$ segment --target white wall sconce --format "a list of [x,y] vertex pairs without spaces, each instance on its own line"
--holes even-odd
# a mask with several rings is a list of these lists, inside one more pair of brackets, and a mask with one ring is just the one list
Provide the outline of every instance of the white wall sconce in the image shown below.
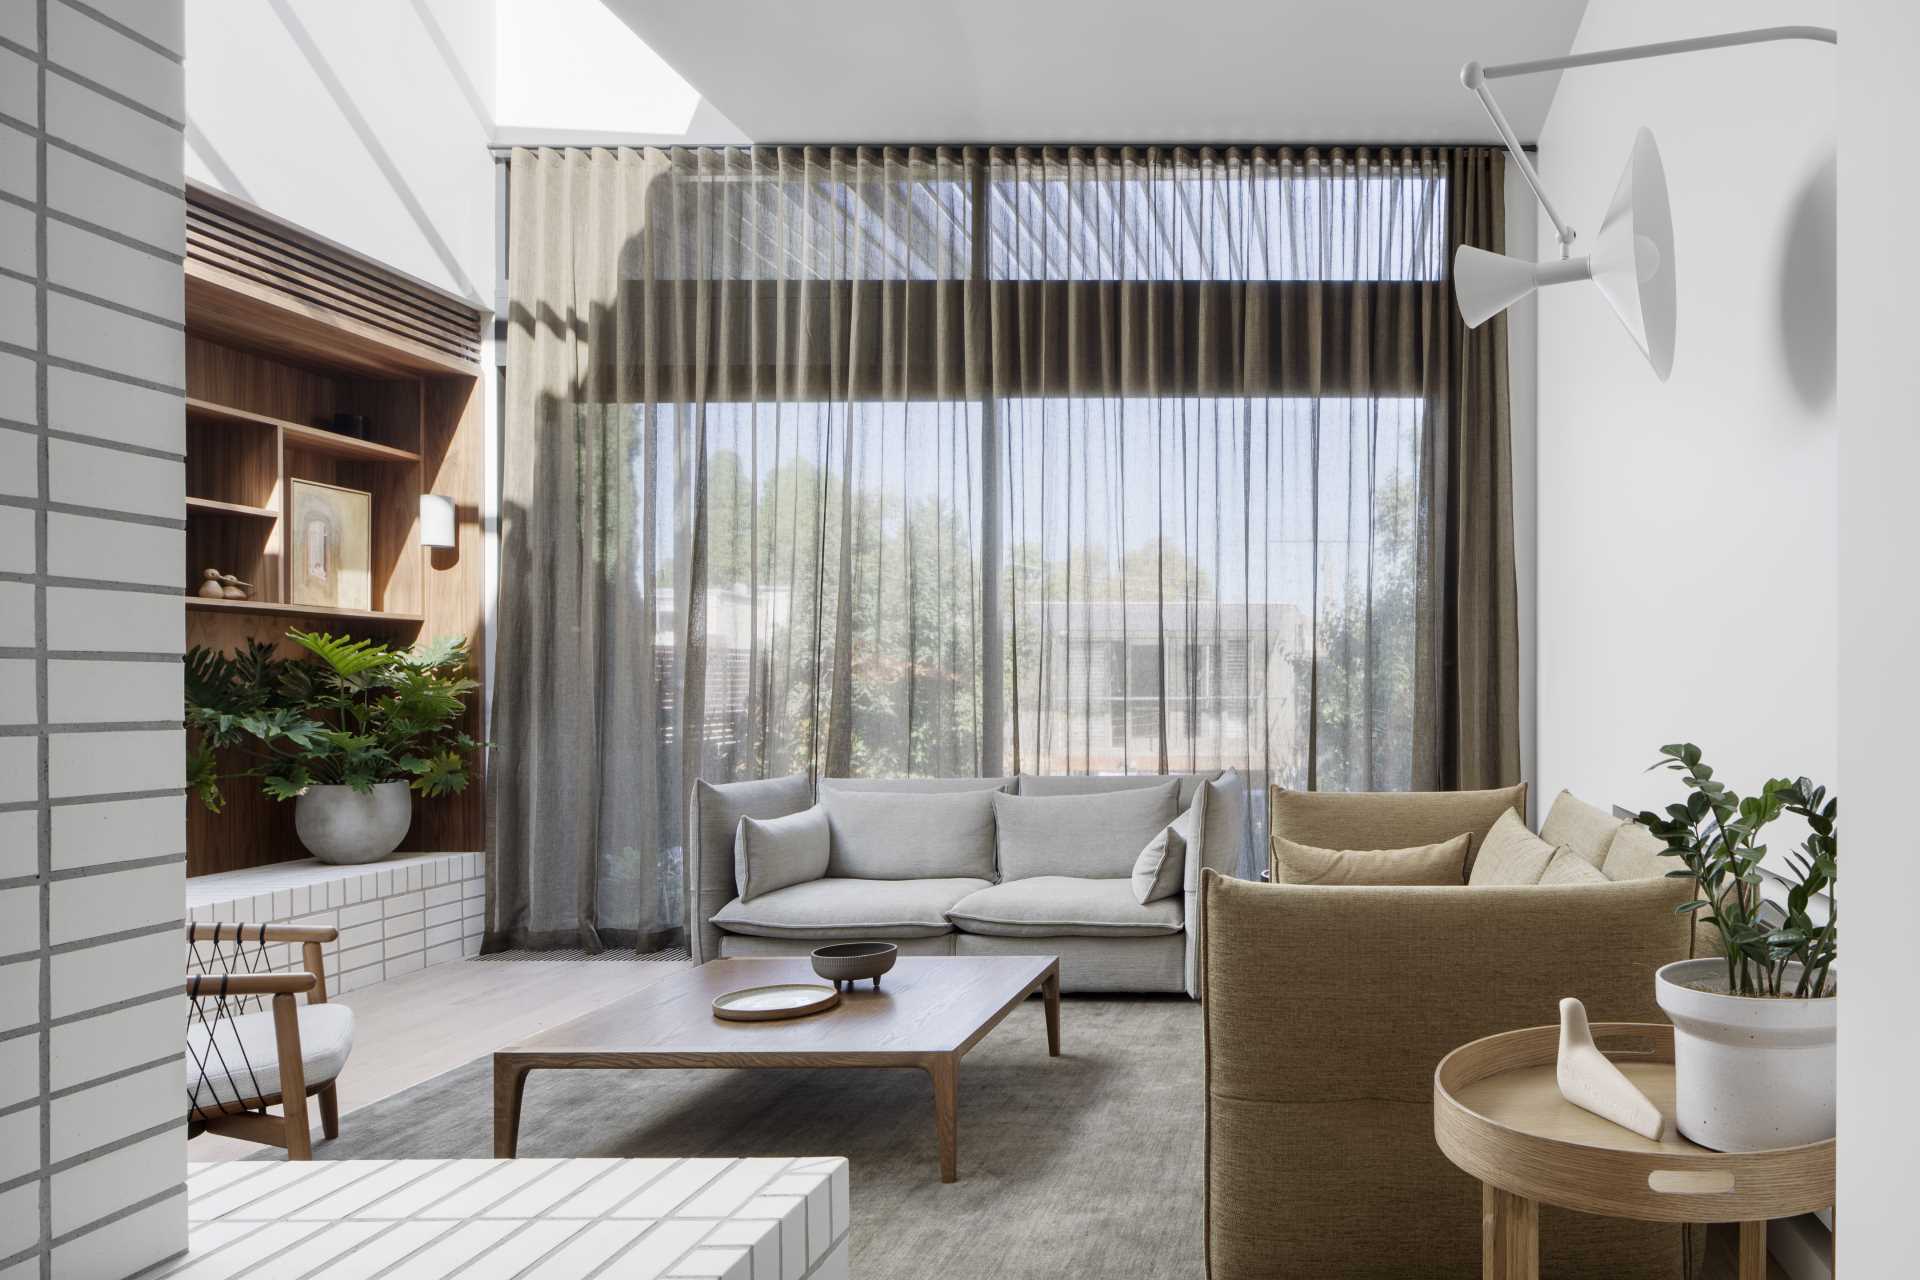
[[1462,84],[1476,94],[1509,151],[1514,165],[1555,228],[1561,252],[1558,262],[1497,255],[1464,244],[1457,249],[1454,264],[1455,291],[1463,322],[1473,329],[1541,287],[1589,279],[1598,289],[1662,382],[1671,374],[1677,322],[1674,236],[1664,167],[1651,131],[1641,128],[1589,256],[1571,252],[1576,233],[1551,202],[1531,161],[1495,100],[1488,82],[1500,78],[1785,40],[1838,43],[1833,29],[1804,26],[1782,26],[1487,67],[1471,61],[1461,71]]
[[422,494],[420,498],[420,544],[427,548],[452,548],[456,546],[456,507],[453,498],[434,494]]

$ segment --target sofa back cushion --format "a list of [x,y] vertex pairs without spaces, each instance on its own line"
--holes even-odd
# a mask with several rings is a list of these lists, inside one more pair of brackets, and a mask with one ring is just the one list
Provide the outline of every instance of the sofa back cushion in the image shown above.
[[1104,793],[1046,797],[995,795],[991,796],[1000,874],[1003,881],[1046,875],[1097,878],[1131,878],[1135,863],[1143,848],[1178,816],[1179,779],[1165,778],[1151,786],[1112,790]]
[[1607,879],[1615,881],[1663,878],[1671,871],[1685,869],[1680,858],[1665,856],[1666,843],[1637,822],[1626,822],[1616,831],[1601,864],[1601,870]]
[[832,835],[827,874],[834,877],[892,880],[968,877],[991,880],[994,866],[994,816],[990,798],[1000,794],[987,788],[939,793],[856,790],[822,784],[820,794]]
[[1610,845],[1625,820],[1579,799],[1563,789],[1555,799],[1540,830],[1540,837],[1555,847],[1566,846],[1596,869],[1601,866]]
[[1010,790],[1016,780],[1012,777],[981,778],[956,777],[952,778],[820,778],[819,787],[822,794],[829,791],[912,794],[940,794],[975,791]]
[[1302,845],[1277,835],[1271,841],[1273,883],[1288,885],[1457,886],[1463,883],[1468,836],[1463,832],[1448,841],[1396,850],[1331,850]]
[[830,827],[823,807],[816,805],[802,812],[775,818],[741,817],[735,839],[735,880],[742,902],[783,888],[823,877],[827,872],[830,848]]
[[1214,770],[1186,774],[1078,775],[1020,775],[1017,779],[1016,795],[1045,798],[1101,794],[1119,791],[1149,789],[1163,784],[1169,777],[1177,779],[1180,785],[1177,804],[1182,812],[1191,805],[1199,789],[1207,783],[1221,778],[1224,771]]
[[1523,783],[1491,790],[1440,792],[1374,792],[1354,793],[1293,791],[1275,785],[1269,789],[1270,832],[1300,844],[1335,850],[1402,849],[1445,842],[1464,831],[1470,836],[1467,860],[1469,869],[1481,841],[1504,811],[1525,812],[1527,785]]

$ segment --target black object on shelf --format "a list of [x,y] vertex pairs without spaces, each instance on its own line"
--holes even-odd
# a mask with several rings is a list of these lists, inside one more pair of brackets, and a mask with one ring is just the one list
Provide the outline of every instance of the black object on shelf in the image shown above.
[[330,428],[334,433],[362,440],[370,439],[370,424],[367,415],[345,412],[338,412],[333,415]]

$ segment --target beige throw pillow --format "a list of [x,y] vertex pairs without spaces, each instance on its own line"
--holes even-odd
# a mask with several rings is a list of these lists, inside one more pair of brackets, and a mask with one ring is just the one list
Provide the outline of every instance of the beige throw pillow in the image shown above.
[[1463,882],[1465,862],[1471,835],[1465,832],[1445,842],[1403,849],[1371,850],[1330,850],[1301,845],[1278,835],[1271,840],[1273,882],[1280,884],[1305,885],[1369,885],[1376,886],[1459,885]]
[[1541,885],[1598,884],[1610,883],[1605,875],[1574,848],[1569,845],[1557,848],[1537,883]]
[[1135,862],[1132,873],[1132,889],[1136,901],[1142,905],[1174,896],[1183,888],[1187,858],[1198,855],[1201,846],[1210,787],[1203,785],[1196,790],[1193,801],[1173,822],[1162,828],[1142,850]]
[[1597,869],[1602,865],[1609,847],[1624,820],[1579,799],[1563,789],[1556,798],[1540,830],[1540,838],[1556,847],[1567,846],[1576,855]]
[[1516,812],[1509,810],[1501,815],[1484,838],[1472,867],[1468,883],[1474,886],[1499,885],[1532,885],[1538,883],[1555,853],[1555,846],[1533,834]]

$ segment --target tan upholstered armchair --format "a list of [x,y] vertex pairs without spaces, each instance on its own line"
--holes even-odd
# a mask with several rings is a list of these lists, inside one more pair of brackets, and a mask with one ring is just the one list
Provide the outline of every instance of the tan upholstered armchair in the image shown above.
[[[351,1050],[354,1016],[347,1006],[328,1003],[322,947],[338,937],[333,928],[213,923],[188,925],[188,948],[186,1062],[189,1137],[207,1131],[283,1147],[293,1161],[312,1158],[306,1099],[317,1095],[324,1137],[338,1137],[339,1117],[335,1081]],[[297,947],[302,969],[296,972],[275,972],[274,962]],[[273,1116],[267,1108],[279,1104],[283,1115]]]
[[[1480,1275],[1481,1202],[1479,1185],[1444,1159],[1432,1136],[1432,1077],[1440,1057],[1460,1044],[1499,1031],[1554,1022],[1560,997],[1579,995],[1596,1021],[1662,1021],[1653,999],[1653,971],[1688,952],[1688,918],[1672,911],[1688,892],[1683,881],[1656,879],[1561,887],[1365,887],[1265,885],[1208,874],[1201,889],[1206,922],[1207,1256],[1212,1280],[1276,1277],[1468,1277]],[[1470,829],[1479,837],[1510,802],[1494,792],[1409,797],[1325,796],[1274,808],[1273,829],[1302,843],[1354,849],[1395,848],[1444,840]],[[1544,1274],[1605,1280],[1681,1276],[1684,1250],[1680,1228],[1591,1217],[1547,1207],[1542,1212]]]

